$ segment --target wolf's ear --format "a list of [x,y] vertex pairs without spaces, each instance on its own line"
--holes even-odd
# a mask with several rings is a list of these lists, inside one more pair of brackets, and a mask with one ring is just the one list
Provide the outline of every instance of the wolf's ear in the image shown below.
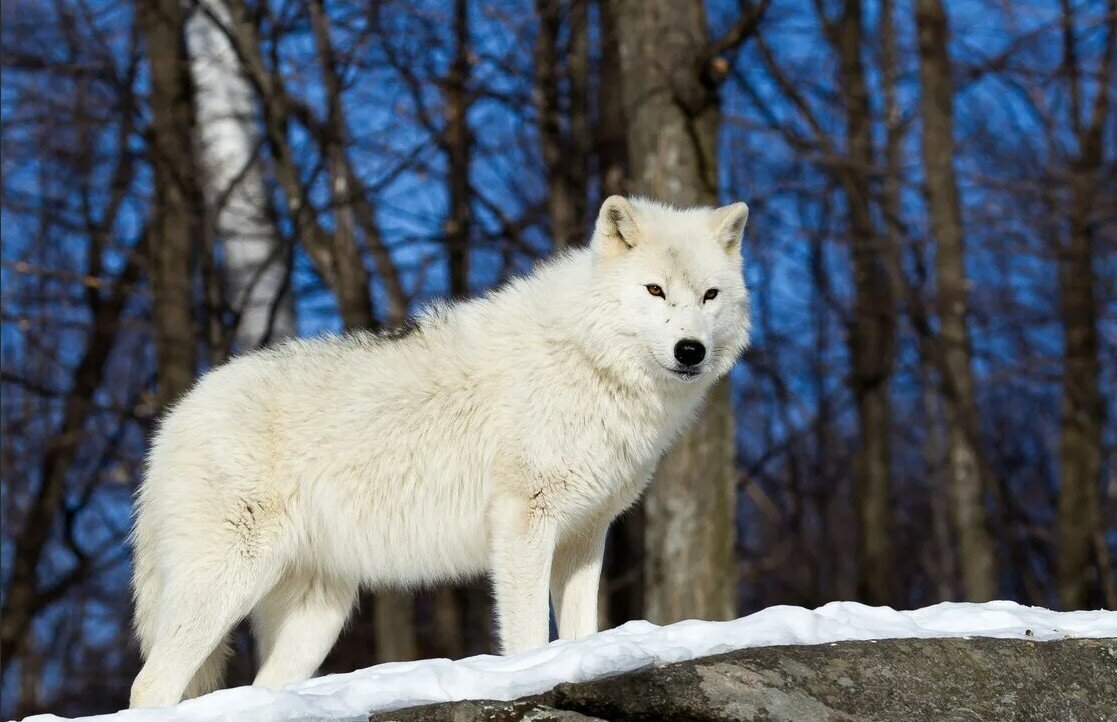
[[744,230],[749,214],[749,207],[741,201],[733,204],[719,208],[713,212],[714,218],[715,236],[728,253],[739,254]]
[[639,239],[640,231],[635,219],[635,210],[626,198],[614,195],[607,198],[603,203],[596,222],[593,243],[597,251],[606,257],[611,257],[619,255],[634,247]]

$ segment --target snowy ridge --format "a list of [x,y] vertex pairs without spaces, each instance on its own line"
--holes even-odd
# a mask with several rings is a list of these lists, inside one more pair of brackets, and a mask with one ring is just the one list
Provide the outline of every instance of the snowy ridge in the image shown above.
[[[364,720],[371,713],[428,703],[469,699],[513,699],[546,691],[560,683],[584,681],[627,671],[751,647],[791,644],[820,644],[851,640],[975,636],[1048,640],[1070,637],[1117,637],[1117,611],[1060,612],[1003,601],[980,604],[944,603],[913,611],[896,611],[887,607],[871,607],[852,602],[832,602],[815,610],[779,605],[730,622],[686,621],[663,627],[639,620],[576,642],[556,641],[544,648],[510,657],[484,655],[456,661],[442,659],[380,665],[359,671],[316,678],[275,691],[252,687],[223,690],[164,709],[132,710],[81,719],[99,722],[279,722],[309,720],[334,722]],[[46,714],[28,719],[38,722],[63,719]]]

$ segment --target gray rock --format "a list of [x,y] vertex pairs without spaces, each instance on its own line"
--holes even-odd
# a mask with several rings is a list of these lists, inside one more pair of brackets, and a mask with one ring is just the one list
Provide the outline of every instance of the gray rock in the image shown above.
[[467,702],[440,704],[372,716],[374,722],[449,722],[547,720],[567,722],[608,721],[704,722],[832,720],[836,722],[1018,720],[1094,722],[1117,721],[1117,639],[1071,639],[1049,642],[975,638],[967,639],[912,639],[756,648],[581,683],[560,685],[550,692],[515,702]]
[[602,722],[600,718],[592,717],[573,711],[556,709],[547,705],[526,700],[507,702],[488,700],[475,700],[427,705],[370,716],[370,722]]

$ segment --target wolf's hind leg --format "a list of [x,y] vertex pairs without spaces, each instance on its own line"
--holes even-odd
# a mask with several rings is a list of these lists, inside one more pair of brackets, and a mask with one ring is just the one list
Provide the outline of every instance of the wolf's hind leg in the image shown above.
[[145,664],[133,684],[130,707],[159,707],[174,704],[181,700],[194,679],[208,684],[213,668],[201,669],[212,661],[211,657],[225,641],[233,626],[246,616],[278,578],[278,569],[272,560],[247,559],[231,555],[210,560],[203,564],[167,564],[176,571],[161,588],[156,635]]
[[190,699],[207,694],[221,687],[227,663],[232,651],[230,640],[226,636],[210,654],[195,673],[183,695],[183,699]]
[[356,585],[338,580],[326,580],[320,577],[288,575],[262,601],[252,613],[253,626],[260,651],[261,666],[253,685],[275,688],[308,678],[314,674],[332,648],[349,614],[356,596]]

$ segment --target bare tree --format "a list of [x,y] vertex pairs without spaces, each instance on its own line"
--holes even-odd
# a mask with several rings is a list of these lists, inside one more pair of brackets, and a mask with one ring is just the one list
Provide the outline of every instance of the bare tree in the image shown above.
[[314,261],[318,271],[334,292],[345,328],[373,328],[378,326],[373,310],[369,276],[360,249],[352,239],[329,231],[319,220],[307,183],[301,177],[290,135],[291,125],[300,118],[313,127],[317,127],[303,107],[288,93],[281,72],[267,65],[256,15],[242,0],[228,0],[229,21],[226,27],[212,5],[218,0],[208,0],[199,7],[224,29],[248,79],[254,86],[259,97],[265,137],[286,202],[300,242]]
[[[813,3],[823,37],[837,59],[835,94],[845,136],[840,141],[829,127],[802,79],[790,77],[763,36],[757,42],[761,61],[805,127],[801,132],[795,123],[774,123],[775,129],[795,151],[814,161],[834,182],[847,210],[847,232],[853,276],[852,310],[844,316],[851,369],[848,381],[857,411],[858,439],[852,470],[857,553],[856,590],[859,597],[877,603],[889,603],[893,598],[891,494],[892,414],[889,390],[895,364],[895,344],[899,266],[895,223],[898,215],[887,204],[898,205],[897,175],[879,192],[887,224],[883,234],[875,222],[874,188],[879,172],[874,156],[871,130],[873,117],[868,74],[863,57],[867,48],[861,0],[843,0],[840,15],[832,18],[825,3]],[[898,136],[894,119],[886,124],[885,154],[896,151]],[[888,28],[882,8],[881,28]],[[743,81],[749,93],[754,92],[750,83]]]
[[1096,80],[1093,106],[1085,116],[1083,105],[1083,81],[1076,38],[1075,15],[1069,0],[1061,0],[1063,48],[1062,68],[1070,94],[1070,124],[1077,146],[1077,154],[1070,164],[1070,199],[1067,215],[1068,236],[1059,253],[1060,307],[1064,329],[1062,397],[1062,422],[1059,451],[1060,465],[1058,584],[1062,605],[1068,609],[1082,609],[1090,603],[1092,587],[1103,589],[1107,607],[1117,606],[1117,584],[1114,580],[1104,536],[1099,486],[1103,455],[1102,434],[1104,414],[1098,324],[1098,305],[1095,299],[1096,274],[1094,270],[1094,206],[1102,180],[1102,167],[1105,157],[1103,132],[1111,111],[1109,107],[1117,32],[1117,2],[1107,0],[1108,36]]
[[466,0],[453,0],[453,56],[447,75],[442,81],[445,110],[445,127],[440,139],[447,157],[448,171],[449,211],[445,226],[449,263],[449,290],[452,297],[463,297],[469,294],[469,250],[473,224],[472,195],[470,179],[472,140],[468,116],[473,96],[469,86],[472,46],[469,33],[470,3]]
[[940,0],[918,0],[916,7],[922,97],[920,105],[923,121],[922,146],[931,229],[935,240],[935,272],[940,329],[938,336],[939,373],[946,401],[948,444],[948,493],[958,547],[963,596],[969,601],[985,601],[997,595],[996,549],[988,526],[983,475],[984,463],[979,445],[970,338],[967,322],[969,306],[964,262],[965,252],[961,209],[954,167],[954,93],[948,47],[949,30],[947,16]]
[[630,176],[626,137],[625,106],[623,96],[623,76],[620,61],[615,14],[609,9],[608,0],[597,0],[599,23],[600,49],[597,74],[597,116],[593,141],[597,162],[597,174],[602,187],[601,192],[602,196],[628,193],[628,180]]
[[144,31],[152,79],[151,106],[152,111],[151,152],[156,198],[148,248],[148,276],[152,291],[153,316],[158,374],[158,399],[160,406],[169,405],[192,384],[196,366],[192,260],[200,242],[204,208],[192,141],[195,115],[193,91],[184,39],[185,12],[179,0],[162,0],[142,6],[138,20]]
[[[360,228],[387,296],[386,320],[389,326],[398,327],[406,321],[409,300],[397,267],[382,237],[374,208],[357,176],[348,149],[352,142],[347,113],[342,98],[342,73],[334,46],[327,12],[322,0],[316,0],[307,5],[313,31],[326,99],[326,119],[324,124],[314,123],[306,109],[299,113],[327,157],[333,195],[334,227],[333,242],[334,253],[341,258],[350,258],[359,247],[355,229]],[[353,284],[361,279],[357,278],[347,281]]]
[[[132,144],[142,124],[136,81],[143,67],[140,34],[131,24],[111,49],[93,32],[66,32],[80,16],[74,7],[25,8],[18,18],[4,14],[2,59],[6,99],[4,130],[3,344],[0,467],[3,488],[2,529],[6,563],[0,617],[0,672],[18,669],[18,679],[5,675],[0,716],[36,713],[59,697],[40,678],[48,669],[70,675],[66,660],[83,661],[94,646],[55,620],[80,625],[86,600],[126,615],[127,595],[100,594],[89,579],[113,573],[121,567],[123,531],[107,527],[107,535],[92,543],[81,531],[93,525],[105,497],[101,474],[116,458],[117,439],[136,420],[132,408],[116,408],[116,398],[137,398],[151,380],[146,368],[134,378],[120,378],[120,358],[137,340],[132,328],[135,307],[144,305],[140,284],[145,266],[148,232],[142,204],[135,195],[143,154]],[[108,663],[98,672],[110,696],[120,664]],[[19,171],[24,166],[34,166],[31,187]],[[81,15],[96,30],[103,16]],[[50,58],[63,56],[70,62],[52,66]],[[103,637],[113,640],[112,618]],[[68,655],[59,665],[61,644]]]
[[854,275],[855,298],[848,339],[852,363],[851,383],[859,415],[860,445],[854,460],[854,487],[859,529],[859,596],[871,603],[884,604],[892,601],[891,543],[890,522],[891,465],[890,438],[892,415],[888,396],[895,355],[895,300],[892,295],[898,270],[890,267],[895,255],[889,251],[891,236],[879,234],[874,224],[870,180],[866,172],[874,167],[871,133],[872,114],[862,54],[864,47],[861,0],[845,0],[842,15],[836,22],[822,18],[839,56],[839,76],[845,120],[847,164],[839,171],[849,210],[851,255]]
[[[241,66],[224,30],[205,12],[195,10],[187,20],[186,36],[196,100],[198,151],[204,173],[206,194],[218,235],[224,240],[224,273],[229,298],[237,320],[232,346],[243,350],[296,334],[294,297],[289,288],[289,250],[278,232],[270,205],[259,155],[262,143],[253,87],[244,77]],[[207,7],[224,22],[228,23],[228,11],[222,3],[212,3]]]
[[[535,80],[534,97],[547,183],[546,205],[551,238],[557,251],[586,241],[585,227],[591,133],[589,128],[588,21],[586,0],[536,0],[539,23],[535,49]],[[563,25],[568,27],[569,40],[565,53],[559,43]]]
[[[93,397],[103,381],[107,361],[116,341],[122,309],[131,296],[142,268],[141,255],[145,249],[141,246],[132,254],[107,294],[103,296],[96,290],[87,295],[92,324],[81,359],[74,373],[74,384],[67,396],[61,423],[55,436],[55,442],[43,458],[39,485],[25,514],[23,526],[14,542],[11,573],[0,612],[0,645],[5,649],[0,668],[4,671],[22,652],[33,617],[40,609],[55,600],[85,569],[83,565],[44,589],[37,582],[36,570],[41,560],[56,517],[61,511],[65,479],[77,452],[83,429],[93,409]],[[117,218],[115,209],[107,218],[109,229]],[[100,259],[100,249],[96,249],[90,259]]]

